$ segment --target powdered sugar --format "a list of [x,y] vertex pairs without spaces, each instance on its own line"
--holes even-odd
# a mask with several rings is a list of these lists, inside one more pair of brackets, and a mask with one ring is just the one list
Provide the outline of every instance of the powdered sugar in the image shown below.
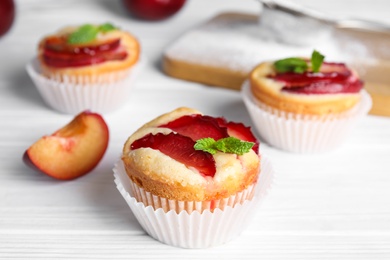
[[265,28],[259,26],[257,15],[250,15],[235,13],[226,13],[218,16],[197,28],[185,34],[166,50],[165,55],[169,58],[212,67],[225,68],[229,70],[245,73],[249,72],[258,64],[263,61],[272,60],[283,58],[290,56],[301,56],[306,57],[310,56],[314,48],[327,56],[327,60],[342,61],[342,55],[334,42],[329,39],[320,41],[315,44],[304,46],[290,45],[275,41],[265,35]]

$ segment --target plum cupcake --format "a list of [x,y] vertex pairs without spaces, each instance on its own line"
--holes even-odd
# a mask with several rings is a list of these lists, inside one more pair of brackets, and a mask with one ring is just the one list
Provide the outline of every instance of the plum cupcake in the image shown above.
[[128,33],[109,23],[99,25],[85,24],[80,26],[66,27],[51,35],[45,37],[39,42],[37,58],[27,65],[28,72],[46,103],[52,107],[62,112],[74,114],[87,109],[101,113],[113,111],[125,103],[129,96],[133,82],[137,75],[142,64],[140,60],[140,45],[138,41],[132,34]]
[[118,189],[126,200],[141,225],[150,236],[166,244],[187,248],[203,248],[222,244],[239,235],[255,212],[257,204],[264,196],[269,188],[273,175],[272,167],[268,161],[259,155],[259,143],[249,128],[240,123],[230,122],[221,117],[216,118],[204,115],[196,110],[183,107],[158,117],[144,125],[128,138],[124,146],[122,158],[114,168],[114,172]]
[[249,80],[245,82],[242,88],[242,93],[245,104],[256,127],[262,138],[271,145],[284,150],[303,153],[322,152],[331,150],[339,146],[348,135],[358,119],[369,112],[371,105],[371,99],[363,87],[363,82],[359,77],[356,72],[347,67],[345,63],[324,62],[324,55],[314,50],[311,59],[297,58],[293,57],[271,62],[265,62],[260,64],[250,73]]

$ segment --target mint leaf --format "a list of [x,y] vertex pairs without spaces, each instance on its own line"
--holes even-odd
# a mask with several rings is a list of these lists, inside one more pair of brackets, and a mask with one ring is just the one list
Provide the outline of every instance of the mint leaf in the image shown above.
[[90,24],[86,24],[80,27],[74,32],[70,34],[67,40],[67,41],[69,44],[73,44],[86,43],[91,41],[94,40],[99,32],[98,27],[95,26]]
[[311,67],[313,72],[319,72],[320,70],[320,68],[324,60],[325,56],[323,55],[319,52],[315,50],[314,50],[311,57]]
[[[293,57],[289,58],[287,58],[279,60],[277,60],[274,64],[274,66],[277,72],[281,73],[290,72],[299,73],[299,74],[303,73],[308,70],[309,67],[307,63],[304,59]],[[312,54],[310,63],[310,67],[313,72],[319,72],[322,64],[325,58],[326,57],[319,52],[315,50],[314,50]]]
[[250,142],[243,141],[234,137],[229,137],[218,140],[215,144],[215,147],[220,151],[227,153],[232,153],[240,155],[242,155],[245,153],[249,152],[252,147],[253,147],[254,143]]
[[293,57],[291,58],[287,58],[279,60],[277,60],[274,64],[276,71],[280,73],[291,72],[297,73],[301,73],[305,72],[308,68],[308,65],[306,61],[300,58],[297,58]]
[[223,138],[216,141],[212,138],[205,138],[197,140],[196,144],[194,145],[194,149],[196,150],[200,150],[214,154],[218,151],[220,151],[226,153],[231,153],[235,154],[242,155],[250,151],[254,145],[254,143],[253,142],[249,142],[243,141],[234,137],[226,137],[228,138]]
[[218,151],[214,148],[214,145],[216,141],[212,138],[205,138],[197,140],[194,146],[194,149],[197,150],[201,150],[207,152],[209,152],[210,154],[214,154]]
[[103,32],[104,33],[117,29],[115,26],[109,23],[106,23],[98,26],[87,24],[81,26],[75,31],[68,36],[67,41],[70,44],[76,44],[87,43],[94,40],[97,36],[99,32]]
[[117,27],[116,27],[110,23],[105,23],[99,26],[99,31],[102,32],[107,32],[117,29]]

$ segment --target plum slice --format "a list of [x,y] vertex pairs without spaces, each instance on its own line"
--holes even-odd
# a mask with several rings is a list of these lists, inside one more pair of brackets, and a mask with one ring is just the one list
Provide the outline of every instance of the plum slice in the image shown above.
[[225,118],[220,117],[216,118],[199,114],[192,115],[183,116],[175,120],[163,125],[158,126],[161,127],[165,127],[183,135],[190,137],[195,141],[204,138],[210,137],[216,140],[230,136],[236,137],[241,140],[255,143],[252,149],[257,153],[259,148],[259,143],[258,141],[251,131],[250,128],[241,123],[231,122],[227,122]]
[[325,94],[348,93],[357,93],[363,88],[363,82],[359,79],[342,63],[324,63],[320,72],[312,73],[314,72],[307,71],[303,73],[297,73],[291,72],[279,73],[270,77],[277,81],[281,82],[284,86],[281,91],[300,94]]
[[79,45],[67,44],[65,37],[55,37],[55,36],[47,39],[44,44],[43,59],[46,64],[50,66],[59,68],[76,67],[97,64],[107,61],[122,60],[126,58],[128,54],[124,49],[120,47],[120,38],[109,40],[104,42],[86,45]]
[[148,134],[141,138],[135,141],[131,145],[131,149],[147,148],[148,147],[160,151],[164,154],[184,164],[188,167],[192,167],[196,169],[205,176],[209,176],[214,177],[216,170],[215,161],[212,155],[206,152],[202,151],[195,150],[194,147],[195,141],[188,137],[178,134],[172,132],[166,135],[161,133],[154,134]]
[[34,169],[44,173],[54,178],[61,180],[69,180],[77,178],[86,174],[92,171],[102,159],[107,149],[109,140],[109,129],[103,117],[99,114],[88,111],[84,111],[76,116],[73,120],[50,135],[46,135],[42,137],[28,148],[23,155],[23,160],[25,164]]
[[259,152],[259,143],[256,138],[252,133],[250,129],[241,123],[228,122],[222,117],[216,118],[199,114],[185,115],[170,122],[159,126],[160,127],[168,128],[174,131],[166,135],[161,133],[155,134],[148,134],[141,138],[135,141],[131,145],[131,149],[137,149],[143,147],[147,147],[158,150],[176,160],[184,164],[188,167],[192,167],[196,169],[205,176],[209,176],[213,177],[216,171],[215,161],[212,155],[207,152],[194,149],[195,142],[200,139],[209,137],[217,140],[231,136],[241,140],[255,143],[252,149],[257,153]]
[[106,61],[119,60],[124,60],[127,56],[127,52],[123,51],[121,52],[117,52],[101,53],[96,55],[80,54],[73,54],[58,52],[54,52],[49,50],[45,50],[43,58],[47,65],[59,68],[84,66],[96,64],[101,63]]
[[216,119],[210,116],[206,116],[198,114],[189,115],[183,116],[175,120],[163,125],[158,126],[161,127],[165,127],[190,138],[195,141],[203,138],[210,137],[216,140],[227,137],[229,136],[226,127],[221,127]]
[[89,54],[110,51],[117,49],[120,45],[120,39],[118,38],[109,40],[95,44],[68,44],[65,37],[58,37],[54,36],[47,39],[44,44],[44,49],[48,50],[65,53],[73,53],[77,54],[82,53]]

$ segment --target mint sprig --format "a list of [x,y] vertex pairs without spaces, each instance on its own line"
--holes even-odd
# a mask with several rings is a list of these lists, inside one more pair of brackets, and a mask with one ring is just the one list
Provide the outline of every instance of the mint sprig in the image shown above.
[[305,72],[308,68],[308,65],[306,61],[300,58],[292,57],[291,58],[287,58],[279,60],[274,63],[274,65],[276,69],[279,73],[292,72],[297,73],[301,73]]
[[313,72],[319,72],[320,70],[320,68],[324,60],[325,56],[323,55],[319,52],[315,50],[314,50],[311,57],[311,68]]
[[282,59],[275,62],[274,61],[274,66],[277,72],[279,73],[292,72],[300,74],[310,69],[313,72],[319,72],[324,59],[326,57],[319,52],[315,50],[314,50],[312,54],[311,59],[309,65],[307,61],[301,58],[294,57]]
[[75,31],[68,36],[67,41],[70,44],[76,44],[87,43],[94,40],[100,32],[104,33],[117,29],[115,26],[109,23],[108,23],[103,24],[98,26],[90,24],[85,24],[81,26]]
[[196,150],[200,150],[213,154],[217,153],[217,151],[222,151],[220,152],[242,155],[250,151],[254,145],[254,143],[252,142],[243,141],[234,137],[226,137],[228,138],[223,138],[216,141],[212,138],[205,138],[197,140],[194,146],[195,151]]
[[103,24],[98,27],[99,31],[103,32],[107,32],[117,29],[117,27],[116,27],[110,23],[105,23]]

